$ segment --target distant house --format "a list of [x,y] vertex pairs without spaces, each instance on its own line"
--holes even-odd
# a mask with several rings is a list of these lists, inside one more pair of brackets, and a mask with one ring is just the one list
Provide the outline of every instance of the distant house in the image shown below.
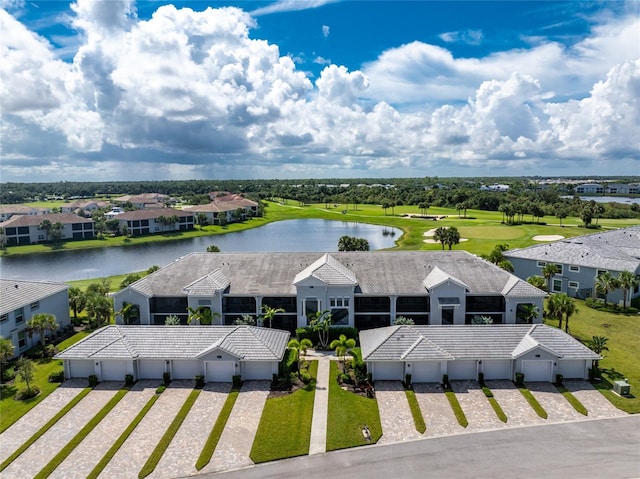
[[503,184],[494,184],[492,185],[482,185],[480,188],[481,191],[502,192],[510,191],[509,190],[509,185]]
[[59,213],[57,214],[50,214],[33,216],[29,215],[24,215],[12,216],[10,219],[0,223],[0,227],[4,229],[5,242],[8,246],[17,245],[25,245],[45,242],[49,240],[47,231],[40,228],[40,226],[44,220],[48,220],[52,225],[58,223],[62,224],[61,236],[60,240],[68,240],[93,239],[95,236],[94,223],[91,219],[85,218],[69,213]]
[[[213,192],[208,195],[212,199],[211,203],[203,205],[196,205],[183,207],[183,211],[187,211],[197,215],[202,213],[206,216],[209,223],[215,225],[220,224],[220,213],[224,214],[227,222],[246,219],[247,216],[253,216],[257,214],[258,210],[258,203],[236,194]],[[239,213],[239,216],[235,216]]]
[[70,213],[79,214],[83,212],[91,213],[101,208],[109,207],[110,203],[106,201],[75,201],[77,202],[67,203],[60,205],[60,209],[62,213]]
[[6,279],[0,279],[0,295],[2,299],[0,303],[0,331],[1,337],[11,339],[15,349],[15,356],[19,356],[41,340],[37,333],[30,337],[27,333],[27,322],[32,319],[34,314],[42,313],[53,314],[61,329],[70,328],[70,322],[68,292],[68,284],[44,281],[30,281]]
[[[504,252],[504,256],[512,263],[516,275],[523,279],[533,276],[542,276],[542,270],[549,262],[557,266],[557,274],[551,279],[551,293],[565,293],[573,297],[583,298],[595,296],[595,277],[608,270],[615,277],[622,271],[631,271],[640,279],[640,226],[591,234]],[[619,289],[608,293],[608,299],[615,302],[622,301],[623,291]],[[630,293],[627,299],[640,296],[640,287],[636,286]]]
[[594,183],[588,183],[586,184],[582,184],[575,187],[575,194],[605,194],[605,188],[603,185]]
[[142,209],[163,208],[166,202],[171,198],[167,195],[156,193],[143,193],[145,194],[133,195],[127,195],[112,199],[112,202],[121,205],[129,203],[135,208]]
[[[129,235],[136,236],[174,231],[186,231],[194,229],[194,214],[170,208],[162,208],[148,210],[144,209],[126,212],[115,216],[119,223],[120,230],[126,227]],[[176,221],[169,221],[172,217]]]
[[197,375],[202,375],[207,382],[231,382],[235,374],[246,380],[271,380],[274,374],[278,374],[278,365],[284,356],[290,336],[289,332],[275,329],[244,326],[121,326],[111,325],[100,329],[54,357],[64,361],[65,378],[84,378],[95,374],[100,381],[122,381],[128,373],[135,379],[161,379],[166,371],[172,379],[192,379]]
[[5,221],[16,215],[24,215],[35,216],[47,214],[51,212],[51,209],[36,207],[32,207],[24,205],[17,204],[15,205],[4,205],[0,206],[0,221]]

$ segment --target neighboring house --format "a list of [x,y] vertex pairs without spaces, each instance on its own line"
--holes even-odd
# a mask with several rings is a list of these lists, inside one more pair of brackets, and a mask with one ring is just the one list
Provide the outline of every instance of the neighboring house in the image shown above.
[[74,214],[68,213],[59,213],[33,216],[27,215],[12,216],[9,220],[0,223],[0,227],[4,229],[5,241],[8,246],[17,245],[24,245],[40,243],[48,241],[47,232],[39,227],[44,220],[48,220],[52,225],[58,223],[62,224],[61,236],[61,240],[68,240],[93,239],[95,236],[94,223],[91,219],[80,217]]
[[0,332],[2,337],[11,339],[15,349],[15,356],[18,356],[39,342],[40,338],[36,332],[31,339],[27,333],[27,322],[36,314],[40,313],[53,314],[62,329],[70,327],[68,291],[69,286],[63,283],[43,281],[30,281],[6,279],[0,279],[0,296],[2,300],[0,304]]
[[483,184],[480,188],[481,191],[504,192],[509,191],[509,185],[501,184],[495,184],[487,186]]
[[[293,331],[308,324],[308,317],[316,312],[331,310],[334,325],[342,325],[365,329],[388,326],[399,316],[412,318],[418,324],[468,324],[477,316],[489,316],[497,323],[541,322],[545,293],[492,264],[464,251],[412,251],[403,252],[382,251],[378,252],[296,253],[191,253],[114,294],[115,309],[120,311],[125,303],[135,306],[138,316],[129,320],[136,324],[163,324],[168,315],[177,315],[184,324],[187,320],[187,308],[208,307],[214,314],[216,324],[230,324],[245,314],[259,316],[264,305],[285,310],[273,320],[273,327]],[[526,319],[524,305],[535,305],[539,311],[537,317]]]
[[[186,231],[194,229],[194,214],[170,208],[160,208],[158,209],[144,209],[126,212],[115,216],[119,223],[120,231],[125,225],[129,235],[134,236],[175,231]],[[176,221],[171,223],[167,222],[168,219],[175,216]]]
[[231,382],[234,374],[248,380],[254,379],[271,380],[274,374],[278,374],[278,364],[283,358],[290,336],[289,332],[275,329],[244,326],[174,326],[160,327],[111,325],[100,329],[58,354],[54,359],[63,359],[66,378],[85,378],[95,373],[99,381],[113,380],[122,382],[128,373],[135,379],[163,379],[163,373],[168,372],[172,379],[192,379],[197,375],[203,375],[206,382]]
[[603,185],[594,183],[586,183],[588,184],[583,184],[576,186],[574,190],[576,194],[605,194],[605,188]]
[[205,215],[209,223],[215,225],[220,224],[220,213],[224,214],[227,222],[231,222],[239,220],[244,220],[248,216],[255,216],[258,211],[259,203],[247,199],[237,194],[233,194],[226,192],[213,192],[208,194],[212,201],[208,204],[202,205],[196,205],[183,207],[183,211],[188,211],[197,215],[201,213]]
[[411,374],[411,382],[441,382],[444,374],[451,380],[476,380],[481,371],[486,379],[514,379],[516,373],[523,373],[525,382],[555,380],[555,374],[561,374],[566,378],[577,378],[586,379],[593,360],[601,357],[561,330],[541,324],[530,325],[419,326],[396,326],[360,331],[360,340],[362,356],[374,380],[404,380],[406,374]]
[[107,220],[110,220],[121,214],[125,213],[125,210],[119,207],[113,207],[111,210],[104,215]]
[[4,205],[0,206],[0,221],[5,221],[16,215],[28,215],[33,216],[42,215],[50,213],[51,209],[36,207],[32,207],[24,205],[17,204],[15,205]]
[[[542,276],[542,270],[548,262],[557,265],[557,273],[551,280],[550,293],[565,293],[573,297],[584,298],[594,296],[596,276],[607,270],[614,276],[625,270],[632,272],[640,278],[640,226],[627,228],[596,233],[504,252],[504,256],[512,263],[516,275],[523,279],[533,276]],[[623,298],[623,290],[616,290],[608,294],[608,301],[621,302]],[[640,289],[637,285],[629,294],[628,299],[640,296]]]
[[170,200],[170,196],[157,193],[143,193],[145,194],[133,195],[127,195],[116,198],[112,200],[114,203],[122,205],[129,203],[134,207],[138,209],[143,209],[160,208],[164,207],[165,203]]
[[83,212],[87,213],[91,213],[101,208],[109,207],[110,203],[106,201],[75,201],[77,202],[67,203],[60,205],[60,211],[63,213],[71,213],[78,214]]

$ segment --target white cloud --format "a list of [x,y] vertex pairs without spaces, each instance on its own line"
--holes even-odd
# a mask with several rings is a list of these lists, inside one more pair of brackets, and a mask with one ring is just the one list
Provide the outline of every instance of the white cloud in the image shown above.
[[322,28],[322,33],[325,38],[326,38],[329,36],[330,32],[330,27],[326,25],[323,25]]
[[481,45],[483,38],[483,34],[481,30],[463,30],[465,31],[446,32],[439,35],[442,40],[448,43],[464,43],[472,45]]
[[304,10],[317,8],[327,4],[334,3],[339,0],[278,0],[270,5],[256,9],[250,12],[254,17],[275,13]]
[[323,65],[329,65],[332,63],[330,59],[327,59],[321,56],[317,56],[313,61],[313,63]]

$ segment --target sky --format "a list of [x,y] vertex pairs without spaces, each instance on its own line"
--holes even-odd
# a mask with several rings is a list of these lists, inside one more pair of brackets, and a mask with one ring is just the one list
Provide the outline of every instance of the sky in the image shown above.
[[335,0],[209,1],[78,0],[74,2],[32,0],[0,0],[0,182],[208,179],[382,178],[403,177],[640,175],[640,0],[591,2],[521,1],[339,1]]

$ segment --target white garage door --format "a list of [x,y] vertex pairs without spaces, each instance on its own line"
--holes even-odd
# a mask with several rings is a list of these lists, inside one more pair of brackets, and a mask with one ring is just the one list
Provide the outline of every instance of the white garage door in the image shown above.
[[203,374],[201,372],[200,361],[196,360],[174,360],[172,363],[172,374],[174,379],[193,379],[197,375]]
[[552,381],[552,361],[544,360],[522,360],[522,371],[524,374],[524,382]]
[[235,362],[231,361],[209,361],[205,363],[205,372],[206,370],[205,378],[207,382],[231,382],[234,374],[235,374]]
[[558,373],[563,375],[564,378],[576,378],[585,379],[585,360],[560,360],[557,362],[558,366]]
[[242,379],[250,380],[267,379],[271,380],[273,375],[272,370],[272,362],[244,362],[243,365],[243,370]]
[[69,362],[70,372],[70,378],[86,378],[91,375],[95,374],[94,360],[72,360]]
[[374,380],[403,380],[404,368],[404,362],[376,362],[372,363],[373,377]]
[[102,381],[124,381],[127,373],[126,368],[126,361],[106,360],[108,361],[102,361],[101,367],[102,369]]
[[511,379],[511,360],[484,360],[482,365],[483,367],[484,378],[487,380],[492,379]]
[[138,372],[141,379],[162,379],[165,368],[165,361],[163,360],[143,359],[139,361],[139,368]]
[[466,379],[473,380],[477,379],[477,360],[461,360],[459,361],[452,361],[448,362],[447,369],[447,373],[450,380],[459,380]]
[[421,362],[412,362],[412,382],[441,382],[442,378],[440,362],[430,362],[425,361]]

